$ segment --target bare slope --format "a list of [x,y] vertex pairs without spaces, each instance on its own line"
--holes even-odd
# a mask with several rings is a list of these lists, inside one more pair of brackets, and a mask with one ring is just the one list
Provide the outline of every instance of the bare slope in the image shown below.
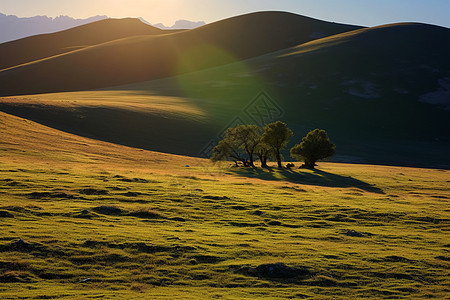
[[262,12],[235,17],[204,26],[196,29],[168,35],[131,37],[91,47],[8,69],[0,72],[0,95],[10,95],[91,89],[173,76],[179,74],[234,62],[294,46],[318,38],[356,29],[360,27],[325,22],[289,13],[275,12]]
[[171,31],[164,31],[146,24],[137,19],[128,18],[126,19],[106,19],[58,32],[54,33],[37,35],[5,43],[0,44],[0,70],[36,60],[64,53],[113,40],[139,35],[154,35],[167,33]]

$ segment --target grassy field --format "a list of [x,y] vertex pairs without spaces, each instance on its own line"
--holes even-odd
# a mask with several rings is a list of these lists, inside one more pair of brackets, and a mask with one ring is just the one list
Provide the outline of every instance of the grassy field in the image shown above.
[[320,163],[318,171],[232,168],[228,164],[214,165],[205,160],[164,154],[116,145],[71,135],[2,113],[0,119],[0,297],[4,299],[243,299],[303,299],[387,298],[391,299],[450,298],[449,280],[450,252],[449,227],[450,171],[446,170],[328,163]]

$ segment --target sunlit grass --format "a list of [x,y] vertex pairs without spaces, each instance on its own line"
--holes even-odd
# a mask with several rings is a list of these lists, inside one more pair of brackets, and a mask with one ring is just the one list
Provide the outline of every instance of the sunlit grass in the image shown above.
[[[233,168],[228,164],[214,165],[205,160],[146,151],[100,142],[64,133],[18,118],[2,114],[1,118],[0,171],[0,294],[2,299],[40,299],[44,298],[79,299],[102,298],[133,299],[152,298],[199,299],[223,297],[229,299],[294,298],[333,299],[364,298],[444,298],[448,296],[449,240],[449,170],[320,163],[317,171]],[[282,263],[290,267],[308,269],[307,275],[288,278],[269,278],[257,273],[257,266],[270,263]]]
[[[112,297],[111,289],[124,297],[132,297],[142,293],[150,296],[177,295],[183,297],[202,298],[199,288],[203,286],[207,293],[239,298],[266,297],[283,297],[297,293],[313,297],[342,296],[403,297],[433,295],[439,297],[446,295],[446,269],[449,263],[436,257],[449,258],[445,238],[448,227],[448,188],[444,188],[449,171],[327,164],[320,168],[334,174],[351,176],[375,184],[383,192],[373,193],[356,188],[307,185],[285,181],[246,180],[232,177],[217,181],[177,175],[152,175],[140,171],[130,172],[94,171],[74,169],[48,170],[17,164],[0,164],[0,183],[2,187],[0,212],[12,215],[2,218],[2,237],[0,257],[4,281],[18,281],[1,284],[4,297],[13,299],[21,289],[30,288],[29,298],[38,298],[41,294],[62,297],[102,295],[107,298]],[[249,276],[242,270],[263,264],[277,262],[309,268],[313,275],[302,281],[294,282]],[[22,238],[32,248],[18,251],[9,247]],[[364,233],[361,238],[346,235],[349,229]],[[89,277],[92,281],[80,283]]]
[[33,103],[34,105],[51,106],[67,109],[75,109],[80,107],[89,108],[112,108],[153,114],[174,115],[182,116],[190,118],[201,118],[205,117],[205,112],[200,108],[195,106],[186,99],[179,97],[161,96],[152,94],[147,91],[116,90],[112,91],[89,91],[30,95],[24,98],[18,97],[8,97],[2,98],[2,101],[18,104],[29,103]]

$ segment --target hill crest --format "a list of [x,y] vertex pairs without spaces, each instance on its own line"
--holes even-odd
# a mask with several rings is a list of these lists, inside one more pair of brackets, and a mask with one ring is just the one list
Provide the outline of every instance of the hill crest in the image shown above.
[[1,44],[0,45],[0,70],[12,67],[37,60],[68,52],[72,50],[103,43],[113,40],[139,35],[154,35],[166,33],[164,31],[146,24],[137,19],[131,18],[123,19],[105,19],[54,33],[37,35]]
[[[254,57],[287,48],[313,40],[319,36],[328,36],[361,28],[357,26],[335,24],[289,13],[275,12],[261,12],[230,18],[197,28],[168,35],[149,35],[139,39],[131,37],[125,38],[119,42],[98,45],[82,51],[73,52],[29,65],[17,67],[12,70],[0,71],[0,78],[5,84],[0,87],[0,95],[7,95],[80,90],[105,87],[161,78],[217,66]],[[26,86],[17,84],[17,78],[28,78],[31,83]],[[7,56],[3,56],[5,61],[10,62]],[[13,63],[8,63],[10,68]]]

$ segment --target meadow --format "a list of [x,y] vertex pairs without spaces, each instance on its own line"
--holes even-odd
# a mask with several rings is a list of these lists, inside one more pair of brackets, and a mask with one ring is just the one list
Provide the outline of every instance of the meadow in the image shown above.
[[320,163],[316,171],[297,169],[290,170],[233,168],[230,164],[213,164],[207,160],[166,154],[112,144],[66,133],[0,112],[0,299],[11,299],[328,299],[384,298],[389,299],[450,298],[449,277],[450,255],[449,224],[450,170],[332,163]]

